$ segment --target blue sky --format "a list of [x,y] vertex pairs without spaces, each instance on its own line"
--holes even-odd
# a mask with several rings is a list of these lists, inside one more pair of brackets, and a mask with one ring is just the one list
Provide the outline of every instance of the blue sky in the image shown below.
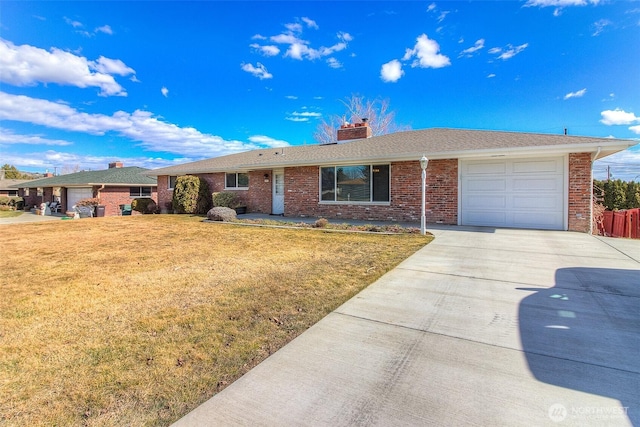
[[[128,166],[155,168],[258,148],[314,143],[313,135],[320,120],[345,111],[341,101],[355,94],[371,99],[387,99],[398,123],[416,129],[442,127],[552,133],[599,137],[640,139],[640,2],[612,2],[601,0],[528,0],[491,2],[417,1],[334,1],[64,2],[0,1],[0,163],[11,163],[21,170],[39,172],[106,168],[109,161],[120,160]],[[596,163],[595,178],[604,178],[608,165],[614,178],[633,179],[640,174],[640,145]]]

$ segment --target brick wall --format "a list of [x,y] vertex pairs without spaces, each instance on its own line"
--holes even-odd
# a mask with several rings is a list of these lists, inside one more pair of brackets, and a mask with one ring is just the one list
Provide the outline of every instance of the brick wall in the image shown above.
[[[319,203],[319,170],[318,166],[285,168],[285,215],[293,217],[323,217],[333,219],[339,218],[350,219],[419,222],[421,214],[421,170],[418,160],[410,162],[396,162],[391,164],[391,199],[389,205],[334,203]],[[430,161],[427,173],[427,222],[438,222],[446,224],[457,224],[457,189],[458,163],[456,159]]]
[[[249,172],[249,189],[225,189],[225,173],[198,174],[197,176],[207,181],[211,192],[234,191],[238,197],[247,207],[248,212],[264,213],[271,214],[272,204],[271,198],[272,174],[269,169]],[[170,210],[173,194],[173,190],[168,188],[168,176],[158,176],[158,202],[161,209]]]
[[[115,187],[106,187],[99,191],[99,196],[100,204],[105,206],[105,216],[115,216],[120,215],[120,209],[119,205],[124,204],[131,204],[135,197],[130,196],[130,187]],[[151,197],[156,203],[158,199],[158,195],[156,187],[152,187],[152,192]],[[133,211],[132,215],[140,214],[139,212]],[[94,187],[94,192],[97,190]]]
[[568,206],[568,231],[586,232],[590,232],[591,228],[592,196],[592,162],[590,153],[571,153],[569,156],[569,183]]

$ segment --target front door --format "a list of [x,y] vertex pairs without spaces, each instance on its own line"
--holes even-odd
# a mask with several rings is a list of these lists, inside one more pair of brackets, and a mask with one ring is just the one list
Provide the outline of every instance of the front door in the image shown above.
[[272,207],[272,214],[276,215],[280,215],[284,214],[284,170],[273,170],[273,187],[272,192],[273,196]]

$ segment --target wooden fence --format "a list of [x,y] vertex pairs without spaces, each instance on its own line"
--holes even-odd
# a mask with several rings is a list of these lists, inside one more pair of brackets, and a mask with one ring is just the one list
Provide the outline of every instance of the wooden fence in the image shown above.
[[621,211],[605,211],[602,221],[598,224],[598,228],[601,235],[613,237],[623,237],[627,238],[640,239],[640,208]]

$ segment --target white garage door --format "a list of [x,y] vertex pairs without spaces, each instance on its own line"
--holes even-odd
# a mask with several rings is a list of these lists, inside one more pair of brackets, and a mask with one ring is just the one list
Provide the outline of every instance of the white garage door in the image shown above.
[[478,160],[460,161],[461,187],[461,225],[474,225],[504,227],[564,230],[565,205],[564,174],[564,157],[555,158]]
[[74,205],[80,200],[93,197],[93,192],[92,187],[84,187],[80,188],[67,188],[67,210],[71,210]]

